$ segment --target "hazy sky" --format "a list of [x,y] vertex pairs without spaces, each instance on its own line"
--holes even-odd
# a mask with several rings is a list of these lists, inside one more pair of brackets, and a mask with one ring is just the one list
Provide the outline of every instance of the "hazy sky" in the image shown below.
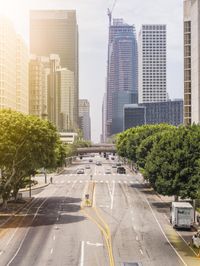
[[[107,8],[111,8],[114,0],[23,0],[0,0],[0,12],[9,16],[15,23],[17,31],[23,35],[28,43],[29,15],[28,9],[76,9],[79,28],[79,35],[80,41],[79,45],[80,57],[80,98],[85,98],[89,99],[91,106],[92,132],[92,140],[98,142],[101,132],[101,112],[102,100],[105,89],[108,31],[108,25]],[[168,90],[170,98],[183,98],[183,27],[182,23],[183,19],[183,0],[118,0],[113,13],[113,17],[118,17],[123,18],[128,24],[135,24],[137,33],[138,34],[141,24],[162,23],[167,24],[168,46]]]

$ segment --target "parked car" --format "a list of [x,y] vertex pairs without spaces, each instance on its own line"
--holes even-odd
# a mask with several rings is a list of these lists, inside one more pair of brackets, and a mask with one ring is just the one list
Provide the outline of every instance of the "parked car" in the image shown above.
[[96,164],[97,166],[101,166],[103,164],[99,161],[97,161]]
[[117,167],[117,173],[122,174],[126,174],[126,169],[124,167],[120,166],[121,167]]
[[89,159],[89,162],[93,162],[93,160],[91,159]]
[[77,170],[77,174],[84,174],[84,170],[85,169],[81,168]]
[[117,168],[117,166],[118,165],[114,164],[113,163],[112,168]]
[[85,168],[86,169],[91,169],[90,165],[86,165]]
[[117,161],[116,166],[121,166],[122,165],[119,161],[118,163]]

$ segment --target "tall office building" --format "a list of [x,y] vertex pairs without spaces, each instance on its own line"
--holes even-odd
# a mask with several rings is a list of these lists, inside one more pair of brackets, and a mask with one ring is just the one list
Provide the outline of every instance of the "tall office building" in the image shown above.
[[19,111],[24,113],[28,113],[28,52],[27,47],[21,37],[16,34],[13,24],[5,17],[1,17],[0,20],[0,109],[8,108],[10,109]]
[[30,55],[29,68],[29,113],[33,115],[35,115],[43,119],[47,119],[48,118],[47,105],[48,83],[48,76],[50,72],[50,68],[49,57],[42,57],[34,55]]
[[79,102],[79,113],[80,129],[82,130],[83,134],[83,138],[86,140],[91,140],[91,127],[90,110],[90,105],[88,100],[86,99],[80,99]]
[[108,137],[114,133],[112,133],[113,105],[113,93],[121,91],[129,91],[135,94],[137,99],[138,85],[138,77],[137,73],[138,69],[137,64],[138,59],[137,44],[135,30],[135,26],[124,23],[123,19],[113,19],[113,23],[111,25],[111,20],[110,18],[109,33],[108,51],[107,80],[107,88],[106,111],[107,112],[106,119],[106,136]]
[[61,68],[60,63],[60,59],[58,55],[52,54],[47,57],[43,57],[32,55],[30,59],[29,68],[29,113],[37,116],[43,119],[49,119],[57,128],[60,132],[65,131],[72,131],[74,127],[74,119],[73,121],[74,113],[74,108],[73,104],[74,94],[74,73],[66,68]]
[[184,3],[184,122],[186,125],[194,123],[200,123],[200,4],[199,0],[185,0]]
[[167,76],[166,55],[166,42],[167,44],[166,35],[166,25],[142,25],[141,32],[140,30],[138,44],[139,62],[138,66],[139,68],[138,73],[139,71],[139,87],[138,91],[139,97],[139,103],[158,102],[162,102],[167,100],[167,79],[166,74]]
[[106,141],[106,112],[107,114],[106,109],[106,103],[107,97],[106,93],[104,93],[102,105],[102,132],[100,140],[101,140],[101,143],[105,143]]
[[78,110],[79,88],[79,66],[78,62],[79,58],[78,49],[78,27],[76,19],[76,11],[72,10],[32,10],[30,13],[30,52],[37,55],[42,56],[47,56],[50,54],[55,54],[59,55],[60,59],[60,63],[62,68],[66,68],[74,73],[74,83],[75,83],[73,96],[74,94],[73,104],[74,108],[73,112],[74,116],[73,119],[73,123],[77,129],[78,123]]
[[56,71],[56,82],[57,98],[56,96],[57,102],[57,110],[56,112],[58,116],[56,122],[57,120],[57,127],[59,131],[72,132],[75,127],[74,122],[74,114],[75,106],[73,106],[74,102],[73,100],[74,98],[74,73],[66,68],[61,68]]
[[29,113],[29,105],[28,107],[29,100],[28,102],[29,97],[28,92],[29,94],[28,85],[28,63],[29,61],[28,50],[27,46],[24,41],[20,35],[17,35],[17,41],[16,60],[16,110],[27,114]]

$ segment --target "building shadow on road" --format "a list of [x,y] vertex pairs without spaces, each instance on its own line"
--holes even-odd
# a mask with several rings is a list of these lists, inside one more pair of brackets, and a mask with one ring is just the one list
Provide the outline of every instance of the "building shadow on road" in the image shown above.
[[76,223],[83,221],[85,218],[80,211],[81,209],[80,205],[82,200],[80,198],[66,197],[52,197],[48,198],[36,198],[32,200],[29,204],[24,206],[23,208],[19,209],[19,203],[16,207],[16,211],[14,216],[13,213],[13,203],[12,206],[12,213],[9,214],[9,208],[6,212],[0,209],[0,233],[4,230],[9,228],[26,227],[30,227],[56,225]]

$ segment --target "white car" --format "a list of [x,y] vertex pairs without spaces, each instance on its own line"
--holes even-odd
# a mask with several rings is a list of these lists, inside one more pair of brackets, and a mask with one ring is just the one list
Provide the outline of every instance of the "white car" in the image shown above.
[[81,168],[77,170],[77,174],[84,174],[84,169]]
[[200,248],[200,231],[198,232],[194,235],[193,234],[192,241],[193,246],[197,247],[195,248]]

